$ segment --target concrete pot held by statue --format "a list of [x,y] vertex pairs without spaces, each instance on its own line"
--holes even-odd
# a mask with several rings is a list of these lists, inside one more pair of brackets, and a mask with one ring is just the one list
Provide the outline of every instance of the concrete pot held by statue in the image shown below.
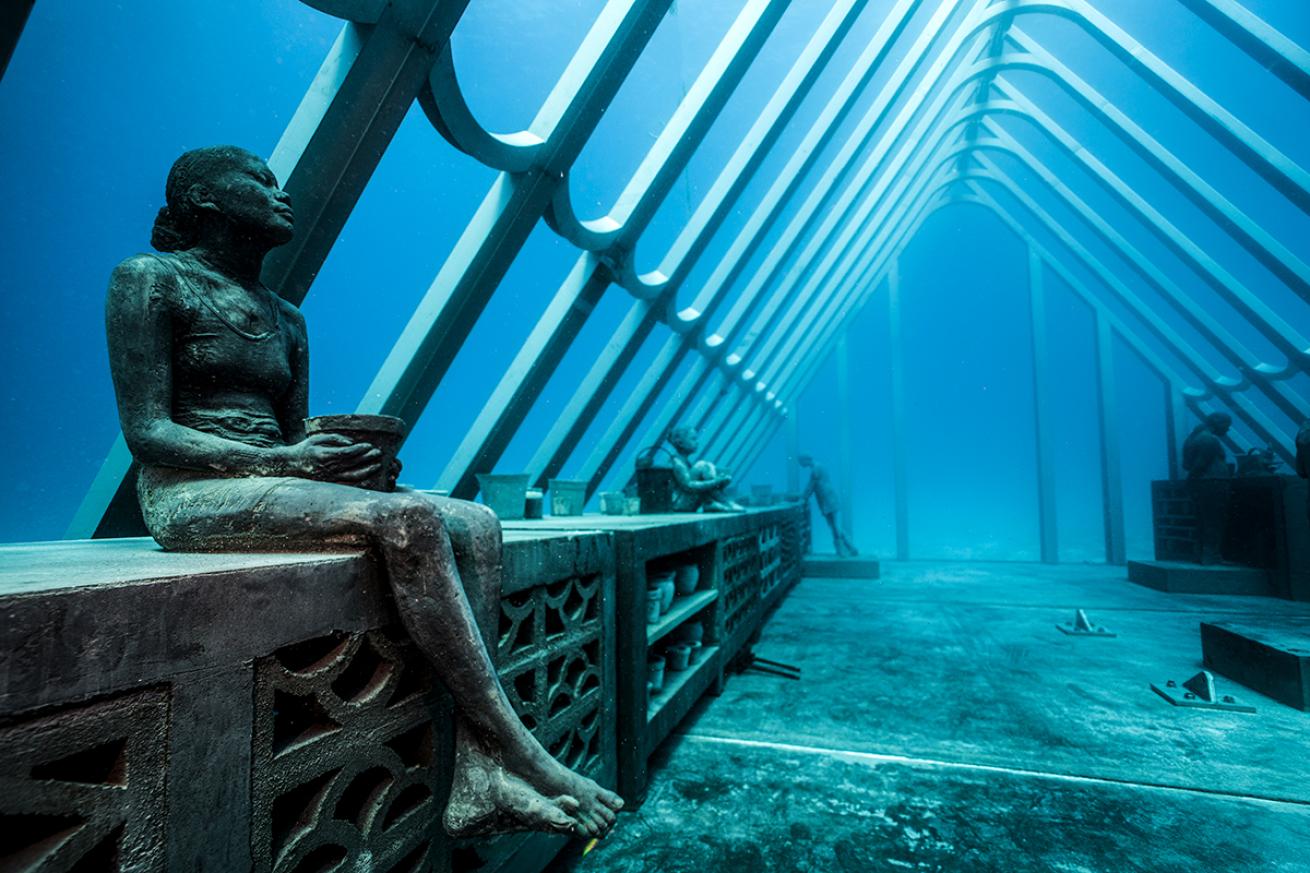
[[501,520],[516,520],[524,518],[526,505],[527,492],[530,478],[529,474],[494,474],[477,473],[476,477],[478,481],[483,502],[492,509]]
[[404,436],[406,422],[394,416],[360,414],[320,415],[304,420],[306,435],[329,434],[344,436],[354,442],[366,442],[377,448],[382,454],[383,458],[380,471],[368,480],[341,483],[376,491],[390,491],[390,471]]

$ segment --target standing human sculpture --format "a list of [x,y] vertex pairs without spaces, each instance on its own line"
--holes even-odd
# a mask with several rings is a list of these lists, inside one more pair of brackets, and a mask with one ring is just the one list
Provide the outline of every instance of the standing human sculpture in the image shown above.
[[[106,321],[111,365],[122,431],[139,468],[138,496],[149,533],[166,549],[185,551],[263,551],[366,545],[380,553],[402,622],[457,703],[454,782],[442,822],[453,835],[470,836],[513,830],[541,830],[595,838],[611,828],[622,799],[555,761],[523,726],[501,687],[487,647],[497,630],[501,583],[500,522],[485,506],[408,491],[389,493],[354,487],[382,472],[383,456],[374,446],[337,435],[304,433],[308,399],[308,351],[304,319],[298,309],[263,287],[259,279],[266,253],[293,237],[291,202],[263,160],[237,147],[223,146],[188,151],[173,165],[151,243],[164,254],[129,257],[115,269],[108,292]],[[398,465],[387,471],[393,488]]]
[[859,555],[858,550],[839,525],[839,496],[828,471],[808,454],[798,456],[797,461],[800,466],[809,469],[810,475],[802,496],[802,503],[807,504],[810,497],[814,498],[819,511],[829,526],[837,556],[854,557]]
[[1231,427],[1231,417],[1224,412],[1210,413],[1189,435],[1182,447],[1182,465],[1187,474],[1188,485],[1196,516],[1199,544],[1199,563],[1208,565],[1222,563],[1222,550],[1226,526],[1231,474],[1222,439]]

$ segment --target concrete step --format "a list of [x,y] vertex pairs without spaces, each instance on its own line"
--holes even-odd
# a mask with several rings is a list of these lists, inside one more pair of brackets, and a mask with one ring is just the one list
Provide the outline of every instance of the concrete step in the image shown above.
[[1273,596],[1272,582],[1268,571],[1258,568],[1223,565],[1207,565],[1161,561],[1129,561],[1127,566],[1128,578],[1134,583],[1169,593]]

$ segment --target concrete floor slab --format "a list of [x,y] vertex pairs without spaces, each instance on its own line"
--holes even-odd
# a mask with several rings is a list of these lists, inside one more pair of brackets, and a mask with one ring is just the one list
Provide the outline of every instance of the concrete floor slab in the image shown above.
[[[704,702],[664,751],[647,803],[576,869],[604,871],[819,871],[846,870],[1035,871],[1299,871],[1310,869],[1310,716],[1220,678],[1221,689],[1257,706],[1255,715],[1174,708],[1149,689],[1152,681],[1189,677],[1201,668],[1199,622],[1226,620],[1280,625],[1310,617],[1310,606],[1265,598],[1165,594],[1128,583],[1121,567],[892,563],[877,586],[856,588],[844,581],[806,580],[785,601],[754,648],[760,656],[802,667],[800,683],[754,672],[731,677],[723,696]],[[1067,637],[1054,627],[1080,607],[1119,635],[1110,639]]]
[[643,808],[621,818],[621,825],[589,856],[560,868],[599,873],[874,873],[897,871],[929,873],[1184,873],[1304,873],[1304,847],[1310,844],[1310,808],[1171,790],[913,762],[887,761],[850,755],[684,738],[663,754]]

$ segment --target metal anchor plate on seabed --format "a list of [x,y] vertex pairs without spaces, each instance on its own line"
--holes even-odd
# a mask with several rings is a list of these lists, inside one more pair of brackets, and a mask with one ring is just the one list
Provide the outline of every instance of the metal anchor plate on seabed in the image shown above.
[[1066,635],[1104,637],[1108,638],[1118,636],[1103,626],[1095,625],[1090,621],[1083,609],[1078,609],[1073,622],[1067,622],[1056,625],[1057,629]]
[[1154,691],[1174,705],[1179,706],[1214,709],[1238,712],[1252,713],[1256,711],[1254,707],[1237,702],[1232,695],[1218,695],[1215,689],[1213,674],[1204,670],[1179,685],[1175,680],[1168,680],[1163,687],[1152,683],[1151,687]]

